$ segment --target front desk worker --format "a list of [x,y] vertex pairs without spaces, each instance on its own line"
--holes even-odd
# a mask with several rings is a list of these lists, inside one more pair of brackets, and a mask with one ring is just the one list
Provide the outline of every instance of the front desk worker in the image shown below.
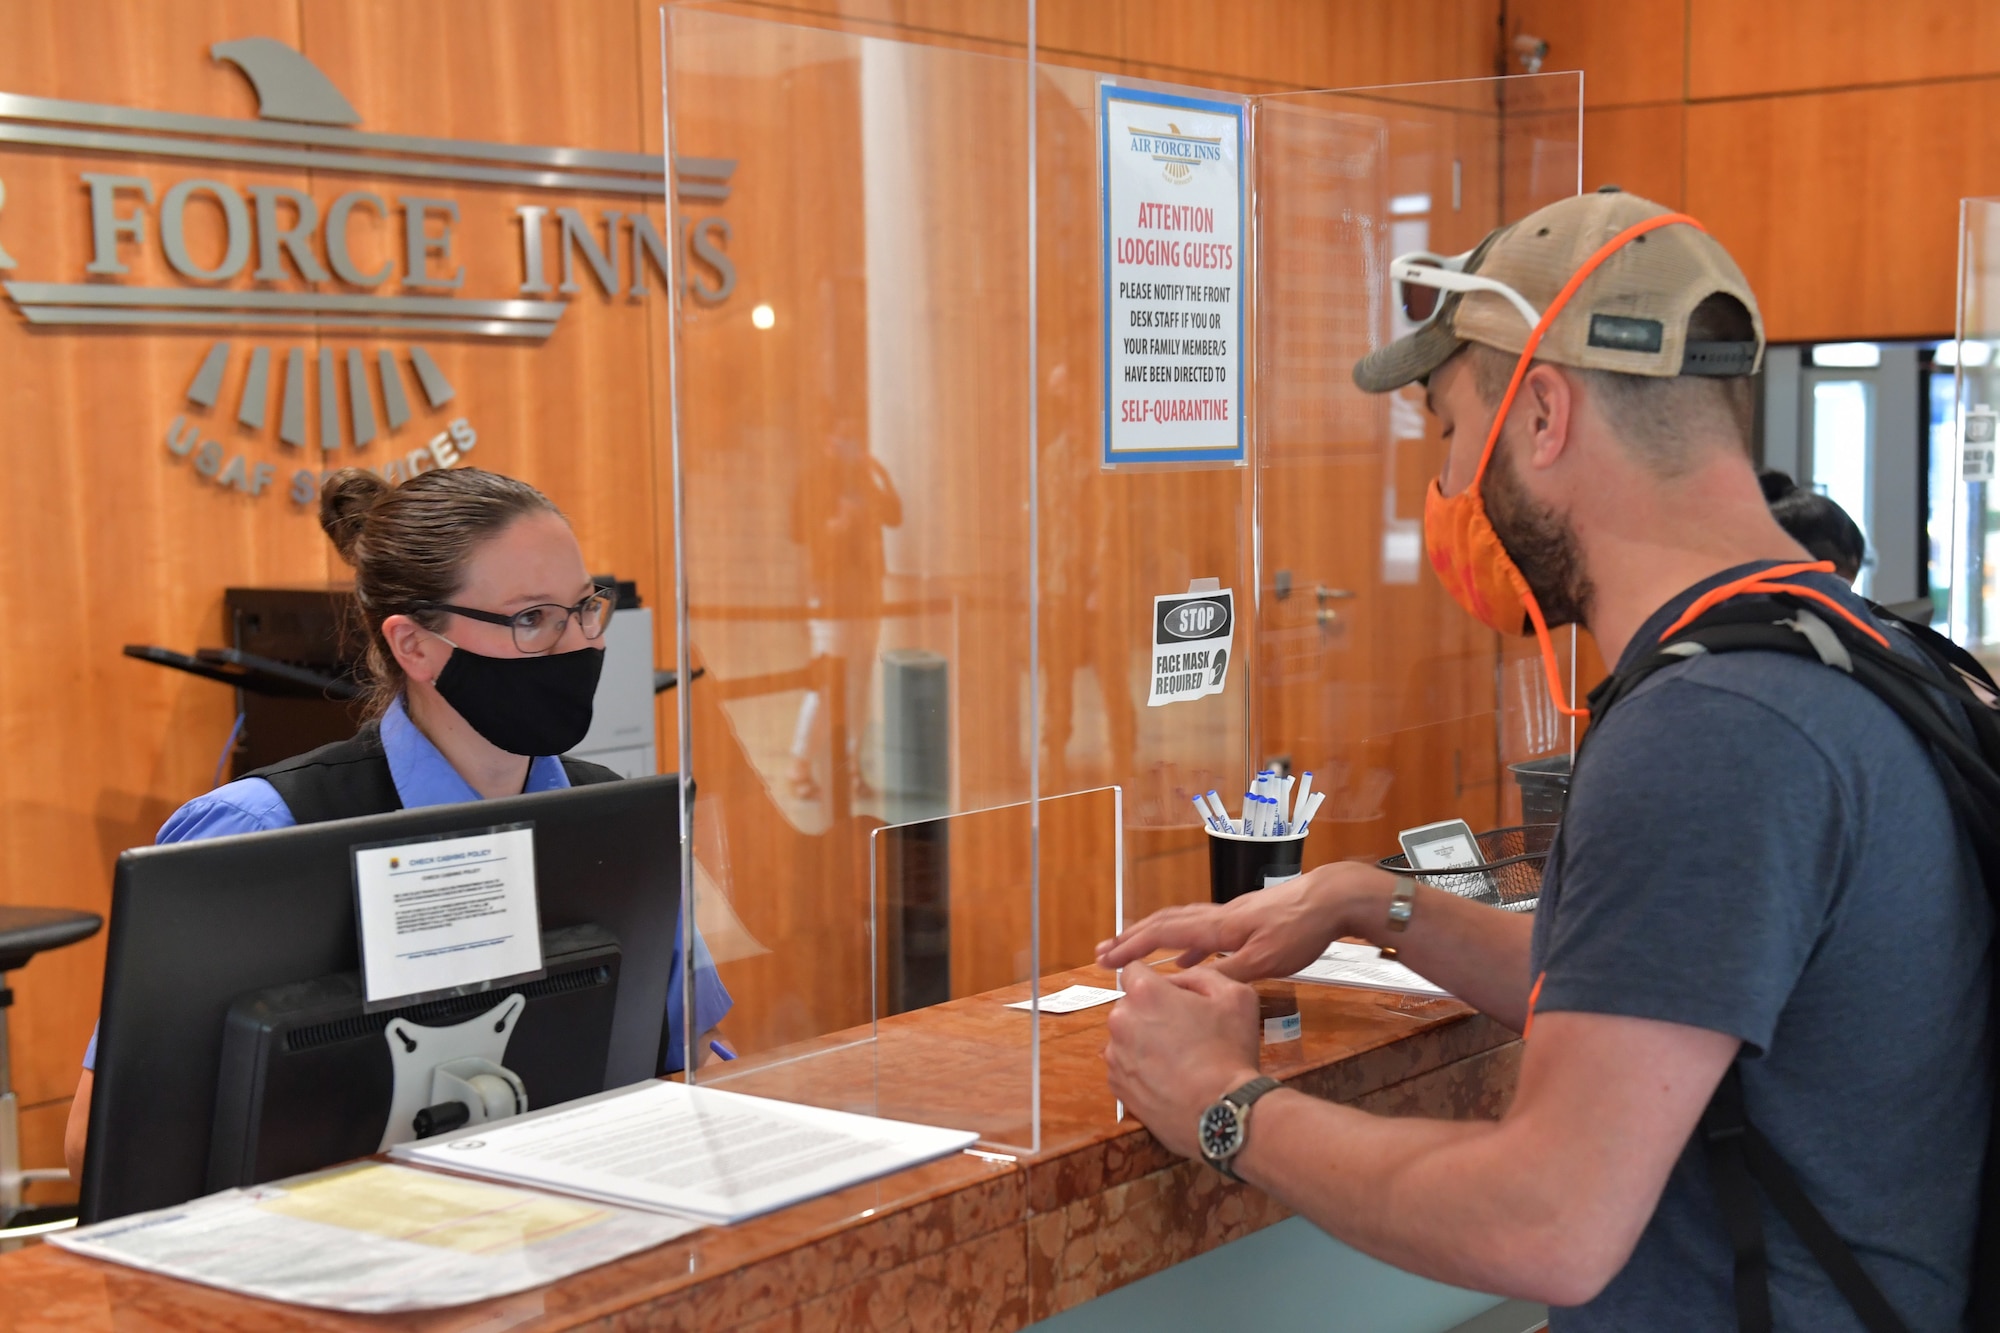
[[[616,780],[611,769],[559,756],[587,733],[602,662],[601,636],[613,609],[612,593],[595,589],[568,521],[530,484],[467,467],[424,473],[395,488],[371,472],[345,468],[326,479],[319,508],[322,527],[355,574],[355,592],[366,627],[370,721],[356,736],[228,784],[185,804],[161,827],[162,843],[286,828],[297,823],[567,788],[574,783]],[[94,1034],[67,1125],[64,1148],[72,1175],[81,1178],[96,1048]],[[710,966],[695,978],[702,1052],[732,1002]],[[681,1049],[683,988],[676,956],[667,1002],[672,1049]]]
[[[1583,750],[1559,841],[1532,921],[1419,886],[1402,933],[1389,929],[1394,877],[1365,863],[1333,864],[1226,906],[1170,908],[1101,947],[1102,962],[1126,968],[1107,1053],[1112,1089],[1167,1146],[1193,1156],[1204,1109],[1258,1076],[1257,999],[1243,980],[1292,974],[1343,935],[1396,945],[1408,965],[1528,1038],[1513,1103],[1497,1123],[1383,1118],[1280,1089],[1252,1103],[1234,1170],[1339,1238],[1406,1269],[1456,1285],[1550,1304],[1552,1330],[1736,1329],[1733,1260],[1702,1149],[1690,1137],[1731,1062],[1738,1062],[1749,1114],[1910,1330],[1955,1330],[1964,1320],[1989,1108],[1990,906],[1938,772],[1916,736],[1878,697],[1815,660],[1748,650],[1696,657],[1657,673],[1609,713]],[[1495,234],[1434,284],[1461,289],[1426,325],[1360,362],[1354,378],[1373,393],[1422,382],[1449,448],[1426,507],[1426,545],[1454,598],[1493,628],[1521,634],[1530,594],[1550,625],[1585,624],[1611,662],[1640,660],[1699,596],[1767,568],[1812,559],[1770,516],[1747,452],[1752,366],[1763,341],[1752,294],[1723,248],[1688,219],[1625,235],[1666,210],[1626,194],[1601,192],[1556,203]],[[1764,1205],[1774,1327],[1828,1333],[1862,1326],[1789,1226]],[[1551,319],[1496,437],[1493,426],[1533,327],[1595,256],[1624,234]],[[1168,977],[1133,964],[1161,947],[1229,958]],[[1864,619],[1868,608],[1829,572],[1792,578]]]

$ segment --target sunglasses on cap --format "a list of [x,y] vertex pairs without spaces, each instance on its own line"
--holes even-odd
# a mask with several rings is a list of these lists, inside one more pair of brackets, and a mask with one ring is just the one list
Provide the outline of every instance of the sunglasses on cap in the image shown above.
[[1434,318],[1442,307],[1444,293],[1490,292],[1505,299],[1520,313],[1531,329],[1539,324],[1541,316],[1534,306],[1508,285],[1465,269],[1477,251],[1447,257],[1419,251],[1399,256],[1390,262],[1390,277],[1396,284],[1403,311],[1412,324],[1421,325]]

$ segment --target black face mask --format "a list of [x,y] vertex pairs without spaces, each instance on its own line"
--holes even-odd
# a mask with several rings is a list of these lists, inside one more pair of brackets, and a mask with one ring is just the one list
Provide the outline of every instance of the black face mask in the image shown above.
[[561,755],[582,741],[592,723],[594,695],[604,662],[604,650],[588,648],[550,655],[500,658],[473,653],[455,646],[434,687],[480,736],[501,750],[529,757]]

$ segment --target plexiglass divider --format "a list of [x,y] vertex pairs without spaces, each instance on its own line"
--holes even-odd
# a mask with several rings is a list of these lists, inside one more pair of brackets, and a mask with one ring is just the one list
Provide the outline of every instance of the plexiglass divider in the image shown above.
[[[1452,604],[1427,567],[1422,528],[1424,494],[1446,451],[1417,384],[1385,397],[1361,393],[1349,378],[1356,359],[1413,328],[1383,277],[1390,259],[1405,252],[1464,253],[1496,226],[1580,189],[1580,76],[1559,74],[1259,97],[1260,264],[1258,513],[1261,550],[1259,757],[1286,755],[1330,795],[1307,862],[1392,853],[1397,829],[1459,815],[1478,829],[1521,821],[1519,791],[1506,766],[1530,760],[1560,763],[1573,747],[1573,730],[1554,708],[1534,641],[1497,639]],[[1575,695],[1574,633],[1557,632],[1566,695]]]
[[[664,15],[669,137],[681,158],[729,161],[727,233],[707,232],[736,277],[727,300],[696,245],[677,320],[676,473],[682,496],[680,631],[692,668],[682,691],[683,764],[697,785],[691,915],[704,936],[719,906],[740,926],[738,956],[717,965],[734,1001],[722,1030],[739,1057],[695,1068],[696,1081],[880,1114],[932,1119],[1030,1150],[1037,1144],[1034,1014],[1000,1011],[1017,1038],[954,1051],[943,1023],[920,1055],[906,1049],[904,1012],[1038,975],[1034,767],[1025,742],[1033,666],[1031,320],[1027,23],[979,42],[896,40],[869,14],[783,23],[685,4]],[[932,1097],[917,1086],[954,1068]]]
[[[1039,995],[1130,919],[1208,894],[1206,845],[1189,798],[1216,789],[1233,811],[1251,774],[1277,761],[1314,772],[1325,799],[1307,862],[1393,852],[1397,828],[1459,814],[1481,828],[1519,818],[1505,762],[1566,751],[1572,738],[1541,690],[1531,645],[1504,644],[1460,614],[1422,566],[1421,497],[1444,452],[1416,390],[1376,399],[1351,385],[1353,360],[1404,331],[1384,277],[1396,252],[1466,250],[1499,221],[1578,190],[1580,81],[1575,74],[1250,98],[1035,62],[1030,5],[1015,32],[928,32],[868,11],[786,22],[690,3],[663,16],[670,150],[682,156],[681,227],[727,248],[728,275],[694,243],[673,325],[683,768],[696,782],[686,886],[692,971],[709,959],[735,1002],[721,1028],[740,1058],[695,1069],[701,1083],[976,1130],[996,1150],[1042,1151],[1040,1015],[1004,1006]],[[1189,106],[1238,107],[1244,121],[1241,322],[1207,321],[1205,337],[1235,339],[1246,457],[1235,462],[1105,464],[1108,339],[1141,335],[1106,325],[1106,90],[1148,93],[1162,138],[1216,144]],[[1229,665],[1194,696],[1152,705],[1156,598],[1226,592],[1235,606]],[[727,231],[718,232],[687,192],[689,160],[728,189]]]

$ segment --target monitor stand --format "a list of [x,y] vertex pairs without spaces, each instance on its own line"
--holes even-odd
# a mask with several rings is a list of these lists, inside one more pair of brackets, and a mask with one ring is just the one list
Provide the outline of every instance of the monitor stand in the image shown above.
[[394,1083],[389,1115],[378,1151],[421,1138],[520,1114],[529,1109],[524,1081],[502,1064],[515,1025],[526,1006],[526,998],[516,991],[485,1012],[450,1027],[424,1027],[401,1017],[389,1021],[384,1032],[390,1055]]

